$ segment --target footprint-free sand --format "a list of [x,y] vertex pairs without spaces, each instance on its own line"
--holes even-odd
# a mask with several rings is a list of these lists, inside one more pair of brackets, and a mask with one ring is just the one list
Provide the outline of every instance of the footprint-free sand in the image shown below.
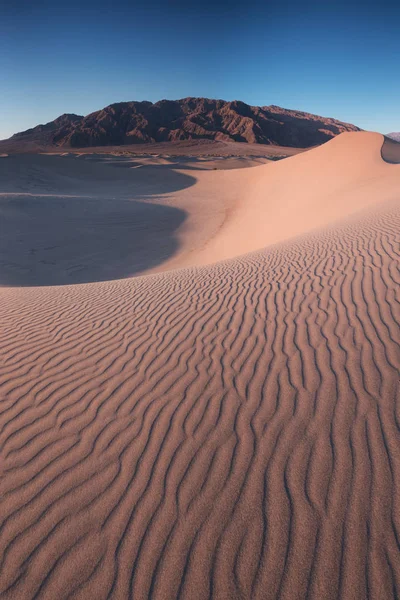
[[400,328],[400,166],[382,160],[383,136],[367,133],[342,134],[325,145],[278,162],[252,159],[181,160],[162,157],[11,155],[0,158],[0,597],[5,599],[264,600],[394,600],[400,597]]

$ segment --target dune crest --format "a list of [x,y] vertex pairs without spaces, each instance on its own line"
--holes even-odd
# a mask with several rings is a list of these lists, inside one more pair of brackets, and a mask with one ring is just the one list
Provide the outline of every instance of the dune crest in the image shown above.
[[[140,173],[143,190],[153,186],[153,200],[186,212],[186,220],[175,230],[180,250],[155,267],[163,272],[119,280],[77,285],[0,288],[0,455],[0,596],[11,600],[69,598],[241,600],[362,600],[366,598],[394,600],[400,596],[400,433],[399,384],[400,357],[399,252],[400,209],[398,191],[400,166],[387,164],[379,157],[383,136],[361,133],[342,135],[325,146],[278,163],[234,171],[190,172],[197,182],[162,195],[152,170],[145,184],[142,168],[131,171],[106,166],[101,184],[106,197],[117,170],[125,187]],[[36,192],[43,197],[47,185],[52,195],[67,164],[54,161],[46,180],[36,180]],[[77,177],[63,181],[74,194]],[[170,183],[190,181],[171,175]]]
[[228,258],[284,241],[322,226],[326,226],[375,204],[397,198],[399,177],[398,170],[383,162],[380,153],[384,138],[379,134],[361,132],[342,134],[327,144],[272,165],[264,165],[251,170],[229,173],[233,189],[243,186],[240,200],[229,208],[229,216],[218,236],[209,243],[205,251],[193,257],[196,264],[205,263]]

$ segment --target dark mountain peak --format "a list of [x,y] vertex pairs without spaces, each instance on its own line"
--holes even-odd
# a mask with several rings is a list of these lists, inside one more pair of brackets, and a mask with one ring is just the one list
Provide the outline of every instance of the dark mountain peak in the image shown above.
[[189,97],[178,100],[170,100],[164,99],[154,103],[147,101],[133,101],[114,103],[84,117],[72,114],[64,114],[51,122],[15,135],[12,139],[33,142],[37,144],[76,147],[119,145],[139,143],[199,139],[212,139],[253,143],[270,144],[305,148],[319,144],[344,131],[358,131],[358,127],[332,119],[293,110],[285,109],[275,105],[260,107],[250,105],[238,100],[228,101],[198,97]]
[[53,121],[49,122],[45,124],[41,124],[35,127],[15,134],[11,139],[20,138],[30,138],[35,139],[36,137],[41,138],[47,138],[53,132],[60,128],[67,126],[74,126],[85,117],[74,114],[70,114],[66,113],[61,115]]
[[71,123],[81,120],[82,118],[83,120],[83,116],[72,113],[64,113],[52,122],[56,124]]
[[126,110],[133,109],[131,110],[145,109],[153,106],[153,103],[149,101],[126,101],[110,104],[102,110],[107,110],[112,111],[118,113]]

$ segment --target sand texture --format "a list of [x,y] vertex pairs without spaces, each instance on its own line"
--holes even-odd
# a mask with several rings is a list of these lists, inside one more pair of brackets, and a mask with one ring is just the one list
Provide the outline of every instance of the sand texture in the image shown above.
[[121,168],[113,157],[109,164],[83,157],[10,156],[0,160],[1,252],[0,277],[0,595],[2,599],[267,600],[394,600],[400,598],[400,286],[400,166],[381,160],[382,135],[349,132],[323,146],[281,161],[240,169],[204,168],[160,161]]

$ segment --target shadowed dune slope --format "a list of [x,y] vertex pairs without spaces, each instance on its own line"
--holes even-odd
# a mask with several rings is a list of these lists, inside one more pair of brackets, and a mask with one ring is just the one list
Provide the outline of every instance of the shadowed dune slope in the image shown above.
[[380,134],[360,133],[343,134],[323,146],[276,163],[264,163],[265,159],[195,159],[164,157],[126,157],[86,155],[78,156],[14,155],[0,161],[0,285],[13,286],[70,284],[125,278],[137,274],[211,263],[265,247],[338,220],[377,202],[397,198],[398,182],[397,168],[384,162],[380,156],[383,138]]
[[400,140],[396,139],[397,138],[392,139],[389,137],[385,136],[384,141],[382,148],[381,154],[383,159],[387,162],[393,164],[400,164]]
[[175,233],[186,217],[185,210],[157,201],[158,196],[172,194],[195,185],[196,179],[188,169],[185,173],[176,170],[169,164],[157,164],[144,168],[135,161],[113,160],[110,164],[69,156],[20,155],[7,157],[0,165],[0,286],[55,285],[98,281],[128,277],[156,266],[177,252],[178,242]]
[[[70,598],[78,599],[235,600],[394,600],[400,597],[400,361],[399,298],[400,166],[385,164],[380,157],[381,136],[359,134],[342,136],[322,148],[273,165],[206,175],[191,188],[211,189],[218,182],[244,177],[247,199],[239,193],[229,212],[222,209],[218,232],[194,257],[217,260],[234,252],[238,256],[207,266],[194,266],[128,279],[70,286],[0,288],[0,516],[0,596],[7,600]],[[181,245],[196,222],[190,214],[182,226]],[[274,233],[279,244],[263,248]],[[285,211],[295,211],[284,230]]]
[[248,167],[266,163],[266,158],[232,158],[144,157],[140,158],[90,155],[13,155],[0,160],[0,286],[55,285],[91,282],[129,277],[137,273],[165,269],[173,260],[179,264],[187,254],[190,260],[193,252],[201,248],[217,234],[226,217],[226,212],[235,205],[252,170]]

